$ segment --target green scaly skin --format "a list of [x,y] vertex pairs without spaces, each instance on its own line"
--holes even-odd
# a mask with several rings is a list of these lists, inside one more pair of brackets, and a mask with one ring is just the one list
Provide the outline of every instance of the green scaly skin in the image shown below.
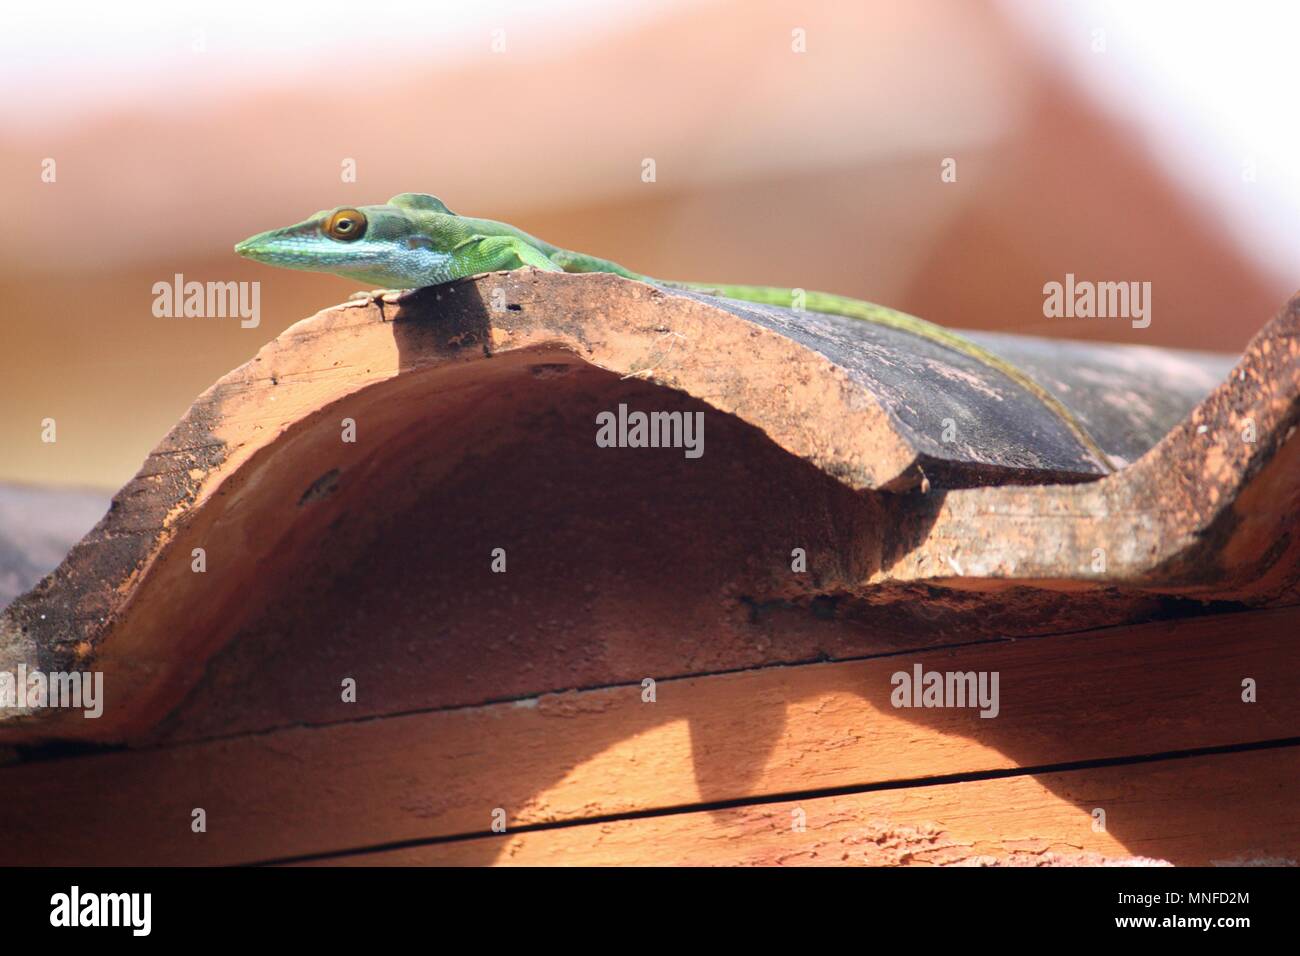
[[[234,246],[238,254],[270,265],[335,274],[379,287],[405,289],[436,285],[483,273],[527,267],[574,273],[608,273],[665,287],[702,291],[744,301],[791,307],[795,290],[775,287],[668,281],[637,274],[611,261],[556,247],[505,223],[456,215],[434,196],[408,192],[391,198],[387,204],[324,210],[295,225],[258,234]],[[909,333],[959,352],[1002,374],[1031,394],[1058,417],[1106,473],[1115,470],[1108,457],[1073,414],[1052,394],[1012,364],[946,328],[876,304],[829,293],[811,291],[804,294],[804,307],[811,311],[849,317]],[[339,220],[351,220],[354,226],[346,235],[340,234]]]

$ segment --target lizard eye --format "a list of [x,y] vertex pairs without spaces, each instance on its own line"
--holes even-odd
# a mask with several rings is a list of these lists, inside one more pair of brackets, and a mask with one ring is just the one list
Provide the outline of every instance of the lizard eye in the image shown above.
[[366,229],[367,221],[365,215],[358,210],[351,208],[343,208],[334,212],[325,223],[324,230],[329,237],[335,240],[345,242],[354,241],[362,237]]

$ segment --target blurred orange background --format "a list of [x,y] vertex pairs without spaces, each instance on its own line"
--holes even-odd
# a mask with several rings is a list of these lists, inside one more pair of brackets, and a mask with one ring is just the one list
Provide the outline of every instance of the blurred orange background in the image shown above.
[[[118,487],[199,392],[293,322],[341,300],[360,286],[333,277],[276,270],[236,258],[230,247],[241,238],[335,205],[377,203],[400,191],[434,192],[461,213],[506,220],[558,244],[598,254],[660,277],[802,286],[870,298],[954,327],[1237,352],[1295,289],[1300,230],[1292,138],[1287,73],[1296,14],[1238,6],[914,2],[516,3],[319,3],[230,3],[201,17],[154,2],[118,10],[77,3],[3,13],[0,160],[6,216],[0,242],[0,481]],[[1069,274],[1098,281],[1151,281],[1153,323],[1143,330],[1121,320],[1043,318],[1043,285]],[[155,318],[152,285],[178,273],[188,280],[260,280],[262,324],[245,330],[236,319]],[[43,419],[56,419],[58,442],[41,442]],[[642,182],[643,159],[655,160],[656,181]],[[956,182],[941,179],[944,160],[955,160]],[[44,160],[55,160],[55,182],[41,180]],[[356,182],[342,180],[346,162],[355,161]]]

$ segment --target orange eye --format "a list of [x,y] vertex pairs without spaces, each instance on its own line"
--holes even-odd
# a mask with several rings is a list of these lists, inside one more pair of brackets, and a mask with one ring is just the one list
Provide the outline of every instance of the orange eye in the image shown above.
[[325,223],[324,231],[332,239],[345,242],[354,241],[361,238],[366,230],[367,222],[365,215],[357,209],[349,208],[343,208],[334,212]]

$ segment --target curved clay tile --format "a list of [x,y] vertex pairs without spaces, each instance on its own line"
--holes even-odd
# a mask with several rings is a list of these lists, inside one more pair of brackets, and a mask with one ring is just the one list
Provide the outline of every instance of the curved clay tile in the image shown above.
[[[718,600],[753,616],[773,607],[806,606],[821,615],[926,603],[927,613],[996,613],[998,623],[1048,621],[1058,629],[1134,618],[1136,609],[1171,600],[1281,604],[1296,599],[1300,543],[1290,535],[1300,506],[1300,441],[1295,437],[1300,391],[1300,297],[1262,330],[1233,369],[1220,357],[986,336],[980,341],[1030,370],[1069,404],[1111,455],[1132,464],[1106,477],[1042,404],[974,361],[905,335],[856,322],[665,291],[607,275],[494,274],[404,297],[348,303],[297,323],[204,393],[115,498],[107,515],[50,576],[0,615],[0,669],[103,670],[112,703],[98,722],[59,712],[0,711],[0,742],[146,737],[206,679],[206,694],[232,673],[232,639],[269,615],[287,592],[342,626],[363,613],[337,592],[368,575],[387,575],[398,589],[405,569],[445,544],[403,537],[404,515],[420,507],[473,515],[479,528],[504,515],[544,553],[547,542],[578,541],[583,567],[635,563],[640,530],[660,525],[703,553]],[[668,448],[649,456],[595,449],[595,414],[620,405],[706,415],[706,453],[697,461]],[[657,559],[644,614],[652,618],[704,570]],[[398,592],[432,607],[430,628],[459,595]],[[811,543],[808,574],[789,574],[790,541]],[[697,668],[735,666],[723,633]],[[310,636],[281,636],[286,647],[310,657]],[[710,502],[707,516],[679,510],[690,496]],[[575,665],[568,659],[553,667],[562,688]],[[575,576],[573,603],[593,602]],[[487,587],[466,571],[465,593]],[[771,532],[770,553],[751,545]]]

